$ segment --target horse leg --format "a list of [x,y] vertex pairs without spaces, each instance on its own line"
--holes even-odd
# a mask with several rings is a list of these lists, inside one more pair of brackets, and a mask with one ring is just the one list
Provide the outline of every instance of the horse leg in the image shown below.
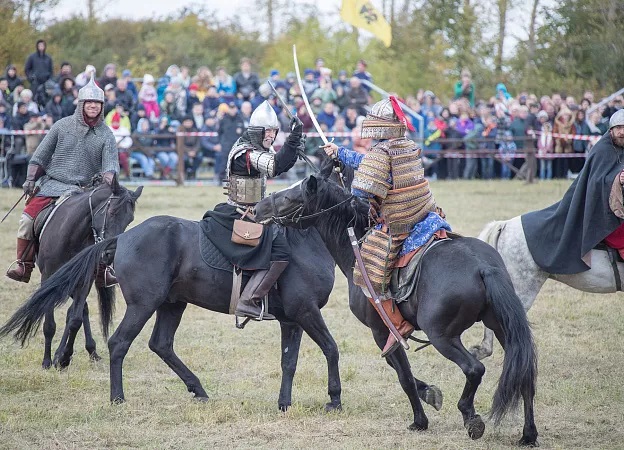
[[296,371],[303,330],[297,323],[280,322],[281,332],[281,358],[282,378],[278,404],[279,409],[284,413],[291,406],[292,396],[292,391],[293,379]]
[[337,345],[327,327],[319,309],[310,308],[307,312],[299,315],[297,322],[310,337],[321,349],[326,358],[328,367],[328,393],[330,397],[330,402],[325,405],[325,411],[341,410],[341,386],[338,362],[339,360],[339,354]]
[[493,342],[494,334],[492,330],[484,326],[484,335],[482,340],[480,344],[472,346],[469,350],[472,355],[481,360],[492,355],[493,349]]
[[[428,429],[428,420],[419,397],[416,379],[413,375],[407,356],[403,348],[399,348],[385,357],[387,362],[397,373],[400,384],[408,398],[412,407],[414,417],[414,421],[408,428],[413,431],[423,431]],[[383,349],[389,336],[389,332],[385,325],[381,324],[382,328],[376,329],[372,329],[375,341],[379,348]]]
[[157,308],[153,305],[130,304],[127,307],[124,317],[117,329],[108,341],[110,364],[110,378],[111,388],[110,397],[111,403],[121,403],[125,401],[123,390],[122,369],[124,359],[132,343]]
[[43,330],[45,340],[44,349],[44,355],[43,359],[42,364],[43,369],[48,369],[52,366],[51,349],[52,345],[52,341],[56,331],[56,324],[54,316],[54,311],[49,311],[45,316]]
[[163,303],[156,311],[156,322],[149,343],[149,348],[157,354],[181,379],[185,384],[189,392],[193,393],[196,399],[207,400],[208,396],[197,377],[179,358],[175,353],[173,348],[174,338],[187,304],[182,302],[175,303]]
[[[523,390],[522,394],[523,398],[524,414],[524,423],[522,436],[518,443],[523,446],[529,446],[534,447],[539,445],[537,441],[538,433],[534,418],[534,411],[533,409],[535,392],[526,392]],[[494,333],[498,341],[505,351],[505,337],[503,331],[497,328],[494,328]]]
[[86,298],[90,289],[89,285],[81,291],[79,290],[72,295],[73,302],[67,313],[66,325],[61,342],[55,354],[54,363],[56,368],[63,369],[69,366],[74,352],[74,343],[77,335],[83,323],[83,312],[86,305]]
[[463,345],[459,336],[449,337],[437,334],[429,337],[430,341],[439,352],[448,359],[456,363],[462,370],[466,378],[466,383],[460,399],[458,403],[458,408],[462,414],[465,428],[467,429],[469,437],[473,439],[478,439],[482,437],[485,429],[485,424],[479,415],[475,413],[474,402],[474,398],[479,385],[485,372],[485,368],[483,364],[474,357]]
[[102,359],[96,352],[96,343],[93,337],[92,330],[90,325],[89,316],[88,304],[85,302],[83,309],[83,315],[82,322],[84,331],[85,339],[85,348],[89,354],[90,360],[96,362]]
[[[418,396],[421,400],[433,407],[438,411],[441,410],[443,403],[443,395],[442,391],[438,387],[434,385],[430,385],[414,377],[416,385]],[[393,369],[397,370],[393,365],[393,359],[386,359],[386,361]]]

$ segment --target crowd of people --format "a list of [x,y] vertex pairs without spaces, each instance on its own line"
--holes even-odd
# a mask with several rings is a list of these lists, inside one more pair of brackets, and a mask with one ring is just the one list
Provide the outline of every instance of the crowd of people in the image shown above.
[[[46,42],[41,40],[36,43],[36,51],[26,59],[22,78],[16,65],[10,63],[0,81],[0,134],[12,130],[47,130],[56,121],[74,113],[77,102],[77,91],[93,77],[105,93],[104,113],[106,122],[116,136],[124,176],[130,177],[133,164],[140,166],[140,173],[148,179],[172,177],[178,162],[176,133],[187,132],[182,138],[187,178],[193,179],[204,161],[213,161],[215,182],[224,179],[226,154],[248,125],[251,113],[267,98],[275,110],[285,132],[288,128],[289,118],[267,81],[271,82],[292,113],[296,113],[304,125],[304,132],[315,131],[294,74],[271,70],[266,77],[253,71],[251,59],[243,58],[237,71],[232,76],[226,67],[217,67],[214,72],[208,66],[200,66],[193,74],[189,67],[172,65],[159,77],[147,73],[134,77],[130,70],[107,64],[99,75],[94,66],[88,64],[82,72],[75,74],[71,62],[62,62],[56,75],[52,59],[46,52]],[[524,161],[514,155],[527,149],[536,149],[540,161],[539,174],[542,179],[567,176],[581,169],[584,158],[549,158],[550,154],[584,154],[593,141],[583,138],[570,138],[562,135],[599,136],[605,132],[610,115],[624,105],[621,95],[605,106],[591,111],[595,100],[592,92],[587,91],[580,100],[557,93],[541,96],[526,92],[512,93],[500,82],[487,100],[479,100],[469,71],[465,69],[446,103],[431,90],[421,89],[414,95],[404,96],[404,102],[409,108],[408,118],[416,129],[413,138],[425,137],[422,146],[431,163],[426,173],[433,178],[511,178],[513,165],[518,166]],[[359,127],[373,99],[367,82],[373,82],[365,60],[359,60],[352,72],[327,68],[322,58],[317,58],[314,68],[305,68],[303,75],[303,87],[320,126],[325,132],[334,133],[335,143],[364,153],[371,143],[360,137]],[[30,134],[13,138],[11,155],[15,164],[25,162],[36,148],[44,134]],[[320,138],[309,137],[306,144],[306,153],[318,157]],[[440,150],[450,150],[476,157],[444,158],[436,155]],[[277,150],[285,138],[281,132],[275,145]]]

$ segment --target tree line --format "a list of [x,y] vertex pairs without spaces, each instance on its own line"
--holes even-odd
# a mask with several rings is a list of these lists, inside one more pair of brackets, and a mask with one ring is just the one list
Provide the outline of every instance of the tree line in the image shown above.
[[[213,11],[200,7],[185,7],[172,16],[155,19],[135,20],[112,19],[100,20],[93,13],[93,1],[89,1],[89,17],[74,17],[51,23],[45,23],[45,12],[57,4],[59,0],[0,0],[0,36],[0,60],[21,66],[39,38],[46,39],[57,68],[63,60],[72,62],[76,74],[92,63],[100,70],[111,61],[141,77],[143,73],[162,74],[170,64],[187,65],[193,70],[204,65],[213,69],[224,65],[230,73],[237,71],[241,57],[251,57],[262,76],[275,68],[284,74],[293,70],[291,46],[297,44],[300,63],[310,68],[317,57],[324,57],[326,67],[351,71],[358,59],[364,58],[375,81],[386,89],[406,95],[422,88],[432,90],[443,99],[450,98],[462,67],[472,72],[479,99],[492,97],[497,82],[505,82],[513,94],[525,90],[541,94],[560,92],[579,97],[586,88],[605,95],[624,87],[624,35],[618,27],[624,17],[624,3],[620,0],[530,0],[488,0],[482,3],[471,0],[383,0],[382,9],[392,26],[394,40],[388,49],[375,39],[361,39],[357,30],[347,25],[327,26],[314,7],[296,8],[284,0],[261,0],[250,14],[257,18],[253,27],[243,26],[237,17],[219,21]],[[511,38],[518,41],[510,55],[503,51]],[[519,29],[524,30],[526,38],[513,36]]]

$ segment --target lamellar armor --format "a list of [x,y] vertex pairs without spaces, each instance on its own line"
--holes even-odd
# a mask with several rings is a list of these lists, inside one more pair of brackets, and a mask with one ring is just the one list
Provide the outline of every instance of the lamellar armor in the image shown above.
[[[247,206],[254,205],[264,198],[266,190],[266,178],[276,176],[276,154],[271,145],[268,149],[263,146],[266,129],[272,129],[279,130],[280,124],[276,114],[268,102],[264,101],[253,113],[250,118],[250,123],[248,128],[233,146],[228,156],[226,172],[228,176],[227,186],[228,194],[228,203],[235,206]],[[234,173],[233,168],[234,162],[239,158],[245,158],[246,171]]]

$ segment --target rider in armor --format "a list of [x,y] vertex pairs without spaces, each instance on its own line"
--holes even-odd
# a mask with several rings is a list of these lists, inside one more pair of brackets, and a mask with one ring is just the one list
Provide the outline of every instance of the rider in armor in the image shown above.
[[[373,138],[378,142],[364,155],[329,143],[323,147],[329,156],[337,156],[342,163],[355,169],[352,192],[356,196],[368,199],[371,207],[371,213],[377,224],[366,236],[361,247],[361,254],[373,288],[380,296],[382,306],[399,333],[406,339],[414,330],[414,326],[404,319],[389,293],[390,279],[404,242],[416,225],[426,220],[434,224],[432,231],[444,233],[442,229],[441,210],[437,207],[424,174],[420,148],[405,136],[408,127],[413,130],[403,113],[395,97],[391,96],[374,104],[362,124],[361,138]],[[373,305],[372,293],[368,292],[362,274],[356,264],[353,282],[361,287]],[[399,343],[391,333],[381,355],[386,356],[399,347]]]
[[[239,219],[245,211],[251,211],[256,204],[265,197],[267,178],[277,176],[289,170],[296,163],[299,152],[305,149],[305,139],[302,133],[303,123],[296,117],[291,121],[290,134],[279,152],[274,151],[272,145],[276,138],[280,125],[277,115],[269,103],[265,101],[256,108],[250,118],[249,126],[233,146],[227,158],[227,202],[217,205],[213,211],[208,211],[204,217],[210,219],[204,226],[204,231],[214,245],[239,269],[255,270],[242,293],[235,312],[237,316],[258,319],[261,314],[261,301],[268,293],[288,264],[290,256],[290,246],[283,232],[274,232],[273,227],[265,227],[260,243],[257,247],[251,247],[231,242],[230,236],[233,228],[234,220]],[[262,319],[275,319],[272,315],[263,312]]]
[[[37,148],[28,165],[26,181],[22,187],[29,198],[20,220],[17,236],[17,259],[8,270],[6,275],[13,280],[28,283],[34,266],[36,248],[34,232],[34,220],[45,207],[60,197],[79,192],[88,185],[96,174],[102,173],[105,181],[111,184],[115,173],[119,173],[119,161],[114,136],[108,127],[103,122],[104,92],[94,83],[93,79],[78,92],[78,103],[74,114],[55,123]],[[98,270],[98,275],[105,275],[105,279],[96,279],[96,283],[107,287],[117,282],[110,270]],[[40,184],[36,190],[36,181]]]

